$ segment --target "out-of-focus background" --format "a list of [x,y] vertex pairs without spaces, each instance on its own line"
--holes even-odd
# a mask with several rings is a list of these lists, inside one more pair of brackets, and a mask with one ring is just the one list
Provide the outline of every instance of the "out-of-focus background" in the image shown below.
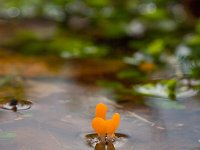
[[182,1],[168,0],[169,1],[161,0],[123,0],[54,0],[50,1],[44,0],[1,0],[0,11],[0,43],[1,51],[11,51],[28,55],[55,55],[59,57],[65,58],[110,57],[119,57],[130,56],[137,51],[148,55],[157,61],[162,61],[161,57],[164,53],[171,54],[175,54],[181,51],[192,52],[192,57],[198,57],[200,39],[199,35],[200,29],[200,24],[198,18],[200,15],[200,3],[196,0],[186,0]]
[[109,106],[108,119],[115,111],[121,114],[121,123],[117,131],[116,138],[113,144],[117,150],[125,149],[132,150],[199,150],[200,136],[200,93],[200,0],[195,0],[0,0],[0,146],[2,150],[56,150],[93,150],[97,140],[90,124],[94,114],[96,103],[103,102]]

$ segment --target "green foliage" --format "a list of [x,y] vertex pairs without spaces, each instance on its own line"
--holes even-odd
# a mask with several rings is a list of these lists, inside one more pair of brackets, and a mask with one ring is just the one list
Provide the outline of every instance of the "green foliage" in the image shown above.
[[101,23],[100,27],[106,37],[114,38],[121,37],[125,35],[124,24],[123,22],[116,22],[106,21],[106,19],[104,23],[102,20],[102,25]]
[[119,72],[117,75],[118,78],[121,79],[126,79],[133,80],[133,82],[136,78],[138,80],[142,80],[146,79],[145,75],[141,73],[141,72],[136,69],[127,69],[129,70],[124,70]]
[[[55,0],[49,1],[31,0],[27,1],[23,0],[2,0],[0,7],[0,15],[4,18],[8,19],[19,18],[42,18],[50,20],[57,23],[56,26],[63,29],[64,34],[55,34],[47,39],[43,39],[39,37],[33,32],[25,31],[17,35],[13,38],[11,43],[6,44],[14,46],[17,50],[25,54],[54,54],[58,56],[65,57],[71,56],[74,57],[100,57],[109,56],[105,54],[114,54],[116,47],[112,46],[116,44],[118,49],[128,49],[129,53],[133,53],[136,51],[140,51],[150,56],[155,63],[162,62],[161,54],[170,53],[174,54],[177,47],[182,43],[192,49],[193,53],[191,57],[195,57],[199,58],[200,36],[200,21],[193,22],[188,19],[187,12],[184,8],[182,2],[170,0],[169,1],[159,0],[147,1],[149,0],[126,0],[122,1],[118,0]],[[118,40],[122,40],[122,44],[111,42],[104,43],[104,41],[109,41]],[[125,53],[124,53],[120,53],[122,58]]]
[[58,53],[60,55],[64,57],[98,57],[106,55],[106,53],[107,49],[104,47],[100,47],[96,46],[92,43],[90,41],[78,39],[76,38],[70,38],[60,37],[53,40],[49,43],[47,48],[50,52],[54,53]]
[[124,88],[122,84],[118,82],[105,80],[99,80],[98,82],[97,80],[97,85],[98,85],[111,89],[123,89]]
[[38,55],[45,54],[56,55],[62,57],[82,57],[80,58],[89,57],[102,57],[106,55],[108,51],[108,47],[101,45],[99,46],[92,43],[92,41],[75,37],[75,38],[70,37],[66,37],[66,36],[59,33],[56,34],[52,37],[47,38],[49,39],[42,38],[35,34],[31,31],[25,31],[20,31],[11,39],[5,43],[5,46],[12,46],[13,49],[17,49],[19,51],[24,54],[33,55]]
[[156,83],[149,83],[142,85],[138,85],[134,87],[134,90],[139,93],[141,94],[154,96],[159,97],[163,97],[168,98],[172,100],[175,100],[178,93],[180,96],[182,92],[183,93],[186,91],[182,91],[178,89],[177,88],[177,81],[175,79],[171,79],[169,80],[162,80]]
[[168,90],[168,97],[173,100],[177,99],[176,98],[176,91],[177,81],[175,79],[171,79],[171,80],[166,81],[166,85]]
[[158,39],[154,40],[152,43],[151,42],[147,48],[147,53],[149,53],[151,55],[159,55],[164,49],[164,41],[160,39]]
[[103,7],[107,6],[110,2],[110,0],[85,0],[88,5],[94,7]]

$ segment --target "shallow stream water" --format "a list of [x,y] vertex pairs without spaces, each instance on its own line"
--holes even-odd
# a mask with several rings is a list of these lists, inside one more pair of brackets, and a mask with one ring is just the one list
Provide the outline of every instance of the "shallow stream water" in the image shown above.
[[7,56],[2,58],[0,63],[1,69],[0,73],[2,77],[10,75],[12,79],[2,85],[0,90],[0,94],[2,101],[2,105],[9,102],[11,98],[15,98],[19,100],[19,104],[22,100],[27,100],[32,102],[31,108],[26,110],[19,109],[15,112],[11,110],[0,109],[0,149],[5,150],[90,150],[95,149],[87,143],[87,135],[94,133],[91,126],[91,121],[94,116],[95,107],[97,103],[102,102],[108,105],[109,109],[108,117],[115,112],[121,113],[121,122],[117,132],[126,135],[122,140],[114,143],[115,150],[200,150],[200,96],[196,93],[189,97],[178,98],[176,103],[182,107],[159,107],[163,105],[168,105],[168,99],[151,96],[144,96],[143,99],[138,98],[137,101],[143,101],[143,105],[136,105],[132,101],[120,103],[115,102],[114,95],[115,93],[97,85],[93,81],[97,79],[110,78],[114,74],[122,69],[125,65],[117,60],[64,60],[59,62],[54,59],[24,58],[21,56],[14,56],[12,59]]

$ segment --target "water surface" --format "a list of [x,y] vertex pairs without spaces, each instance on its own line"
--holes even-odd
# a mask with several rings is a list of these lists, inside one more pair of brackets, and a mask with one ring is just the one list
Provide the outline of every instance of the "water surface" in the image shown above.
[[33,58],[24,58],[21,56],[16,56],[12,58],[5,57],[1,60],[0,65],[2,69],[0,72],[2,80],[6,78],[4,77],[9,75],[10,79],[1,85],[0,94],[2,100],[8,101],[13,97],[20,99],[30,100],[33,104],[31,108],[26,110],[18,110],[16,113],[11,110],[0,109],[0,147],[4,150],[9,150],[13,149],[18,150],[86,150],[95,149],[88,145],[85,136],[93,133],[91,126],[91,121],[94,116],[95,105],[99,102],[103,102],[107,104],[109,108],[108,117],[114,112],[121,113],[121,123],[117,132],[128,136],[125,142],[114,144],[116,150],[126,149],[131,150],[196,150],[200,149],[200,117],[200,105],[199,94],[195,94],[189,97],[184,97],[178,98],[175,102],[166,98],[151,96],[139,96],[124,98],[126,101],[115,102],[116,91],[110,90],[97,85],[95,81],[104,79],[111,80],[113,76],[127,66],[118,60],[66,60],[58,61],[53,58],[49,59]]

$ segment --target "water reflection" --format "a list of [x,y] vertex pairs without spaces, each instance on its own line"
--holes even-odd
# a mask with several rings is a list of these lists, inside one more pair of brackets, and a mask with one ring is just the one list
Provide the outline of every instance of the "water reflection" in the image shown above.
[[95,150],[96,150],[100,149],[99,150],[107,148],[107,150],[112,150],[119,147],[122,147],[127,144],[129,137],[128,135],[120,133],[115,133],[115,138],[111,140],[113,141],[108,140],[108,141],[104,143],[100,142],[96,133],[93,133],[85,135],[86,141],[88,146],[93,147],[95,147]]
[[97,143],[94,149],[95,150],[106,150],[106,145],[103,143]]
[[113,144],[112,143],[108,143],[107,146],[107,150],[115,150],[115,148]]
[[107,144],[101,143],[97,143],[94,149],[95,150],[115,150],[115,148],[112,142],[108,142]]
[[11,98],[2,98],[2,100],[0,102],[0,108],[3,109],[8,110],[12,110],[13,112],[17,112],[19,110],[27,110],[31,108],[32,104],[32,102],[30,101],[25,100],[21,99]]

